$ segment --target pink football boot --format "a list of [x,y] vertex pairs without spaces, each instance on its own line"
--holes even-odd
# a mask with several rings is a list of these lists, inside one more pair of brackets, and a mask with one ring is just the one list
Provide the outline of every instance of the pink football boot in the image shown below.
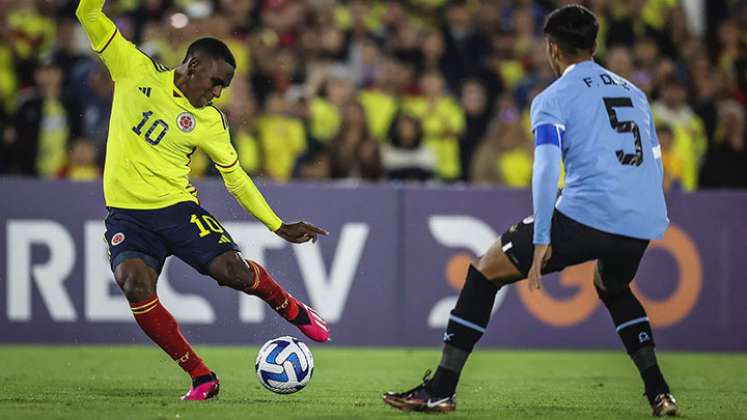
[[299,308],[299,315],[291,322],[306,336],[315,341],[323,343],[330,341],[328,324],[317,312],[294,297],[289,295],[289,297],[295,300]]
[[186,394],[181,397],[181,400],[186,401],[202,401],[217,398],[220,388],[219,379],[215,373],[211,373],[211,375],[193,379],[193,384]]

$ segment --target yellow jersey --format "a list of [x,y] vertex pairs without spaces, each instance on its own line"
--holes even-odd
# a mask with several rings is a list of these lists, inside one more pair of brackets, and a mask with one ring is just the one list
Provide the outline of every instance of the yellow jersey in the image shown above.
[[240,165],[236,151],[232,145],[225,116],[214,105],[195,109],[174,83],[174,71],[154,61],[122,36],[113,23],[102,13],[104,0],[80,0],[76,13],[94,49],[108,68],[115,85],[104,172],[104,193],[107,206],[128,209],[156,209],[187,201],[198,203],[196,189],[189,181],[191,155],[199,148],[213,160],[228,190],[245,210],[251,213],[274,232],[283,224]]
[[216,107],[194,108],[174,84],[174,72],[154,61],[128,41],[116,30],[107,44],[98,53],[108,68],[115,83],[104,170],[104,193],[107,206],[130,209],[155,209],[186,201],[198,202],[195,187],[189,183],[190,159],[197,148],[204,150],[217,165],[227,169],[238,164],[238,157],[231,143],[225,117]]

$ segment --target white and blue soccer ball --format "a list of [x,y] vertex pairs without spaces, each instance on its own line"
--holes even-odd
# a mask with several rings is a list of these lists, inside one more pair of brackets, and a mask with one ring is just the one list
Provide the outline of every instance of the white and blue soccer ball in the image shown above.
[[308,347],[302,341],[290,336],[283,336],[268,341],[260,348],[255,365],[256,373],[260,383],[270,391],[281,394],[288,394],[297,392],[307,386],[312,376],[314,367],[313,357]]

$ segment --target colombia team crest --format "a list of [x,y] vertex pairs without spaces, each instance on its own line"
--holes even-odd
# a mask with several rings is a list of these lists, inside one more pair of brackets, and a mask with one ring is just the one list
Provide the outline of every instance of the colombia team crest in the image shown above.
[[119,232],[112,236],[111,243],[112,246],[116,246],[120,244],[125,240],[125,236],[123,233]]
[[194,116],[189,112],[181,112],[177,117],[177,124],[181,131],[186,132],[190,132],[194,129],[196,124],[196,120]]

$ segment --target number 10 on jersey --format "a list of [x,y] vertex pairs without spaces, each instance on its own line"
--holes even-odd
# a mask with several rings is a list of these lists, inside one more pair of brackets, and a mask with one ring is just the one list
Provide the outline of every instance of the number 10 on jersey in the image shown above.
[[[146,141],[152,145],[157,145],[162,140],[169,128],[168,124],[159,118],[152,122],[145,132],[144,137]],[[153,114],[152,110],[143,112],[141,121],[131,129],[138,135],[143,135],[142,130]]]

